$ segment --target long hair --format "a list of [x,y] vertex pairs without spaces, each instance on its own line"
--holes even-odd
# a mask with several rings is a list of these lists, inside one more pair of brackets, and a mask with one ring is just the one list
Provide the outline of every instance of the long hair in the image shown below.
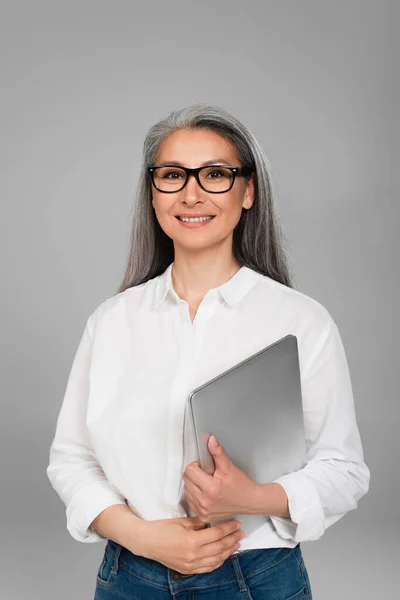
[[220,135],[233,144],[236,149],[241,166],[251,167],[255,175],[255,199],[250,209],[242,209],[241,217],[233,232],[233,243],[232,252],[238,262],[289,287],[294,287],[292,276],[289,271],[287,250],[275,207],[275,194],[271,180],[269,161],[264,151],[251,132],[236,118],[226,110],[214,104],[197,103],[178,110],[173,111],[149,129],[143,145],[143,156],[133,209],[133,219],[130,240],[130,248],[123,278],[117,292],[122,292],[129,288],[143,283],[161,274],[174,260],[174,251],[173,240],[160,228],[151,200],[152,196],[151,181],[146,168],[155,164],[158,149],[161,142],[176,130],[181,129],[197,130],[202,129],[210,130]]

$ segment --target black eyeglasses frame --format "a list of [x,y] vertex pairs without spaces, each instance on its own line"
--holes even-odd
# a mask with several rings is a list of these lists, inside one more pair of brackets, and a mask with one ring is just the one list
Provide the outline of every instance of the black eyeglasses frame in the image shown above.
[[[225,193],[231,190],[235,182],[236,176],[243,176],[250,175],[254,170],[250,167],[238,167],[218,164],[214,165],[208,165],[196,168],[189,168],[178,165],[171,165],[165,164],[165,165],[149,167],[146,169],[150,174],[153,186],[159,191],[163,193],[175,193],[181,191],[186,185],[189,180],[189,177],[193,174],[201,188],[208,193],[217,193],[215,194]],[[221,191],[210,191],[203,186],[200,180],[199,174],[201,170],[211,168],[214,167],[221,167],[226,168],[232,171],[233,175],[232,181],[230,186],[227,190]],[[183,185],[180,189],[172,191],[161,190],[155,185],[154,178],[154,172],[157,168],[174,167],[186,171],[186,179]]]

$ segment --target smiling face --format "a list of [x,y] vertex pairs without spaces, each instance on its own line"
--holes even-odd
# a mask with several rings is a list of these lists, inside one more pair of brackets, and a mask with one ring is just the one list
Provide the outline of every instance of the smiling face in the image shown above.
[[[232,251],[233,230],[239,221],[243,208],[250,208],[254,200],[254,174],[249,182],[242,177],[237,176],[232,189],[224,193],[208,193],[199,186],[194,176],[191,176],[183,189],[174,193],[163,193],[152,187],[152,202],[159,224],[164,231],[174,242],[175,249],[200,249],[223,244]],[[169,135],[160,145],[157,155],[155,165],[174,162],[186,167],[193,168],[199,167],[208,161],[215,160],[215,164],[234,166],[241,166],[235,147],[221,135],[209,130],[191,130],[181,129]],[[175,216],[184,214],[215,215],[213,219],[201,227],[186,227]]]

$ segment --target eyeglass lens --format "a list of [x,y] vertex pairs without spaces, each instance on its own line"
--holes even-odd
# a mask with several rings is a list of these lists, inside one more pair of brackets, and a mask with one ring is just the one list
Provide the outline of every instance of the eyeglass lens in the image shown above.
[[[234,176],[231,170],[223,167],[212,166],[201,169],[199,173],[199,177],[202,184],[207,191],[214,192],[220,192],[229,190]],[[172,192],[181,189],[185,183],[187,177],[185,171],[177,167],[170,167],[166,166],[155,169],[154,174],[154,181],[156,186],[159,190]]]

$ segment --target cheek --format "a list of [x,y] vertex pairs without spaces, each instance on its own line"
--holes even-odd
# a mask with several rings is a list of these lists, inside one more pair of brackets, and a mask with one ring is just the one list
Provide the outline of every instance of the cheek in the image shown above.
[[151,202],[155,213],[155,217],[159,223],[162,228],[170,230],[174,223],[173,219],[176,219],[170,215],[171,210],[166,201],[163,203],[155,199]]
[[233,194],[228,201],[224,206],[222,213],[227,221],[234,226],[238,222],[241,216],[242,210],[242,206],[241,201],[236,194]]
[[161,216],[164,211],[165,211],[165,206],[164,208],[161,199],[157,196],[153,196],[152,203],[153,208],[158,216]]

